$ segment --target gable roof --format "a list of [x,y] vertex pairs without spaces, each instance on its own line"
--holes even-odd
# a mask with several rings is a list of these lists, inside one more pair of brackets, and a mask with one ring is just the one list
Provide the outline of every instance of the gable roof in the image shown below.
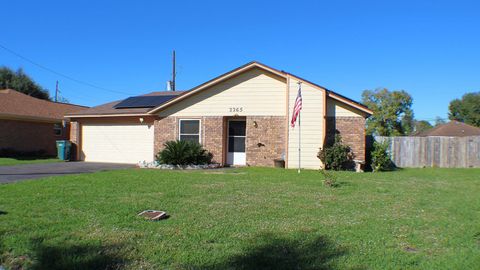
[[163,109],[168,107],[212,86],[227,80],[242,73],[254,68],[258,68],[266,71],[283,78],[290,77],[310,85],[318,90],[325,91],[327,96],[357,109],[363,112],[367,115],[371,115],[373,112],[364,105],[360,103],[339,94],[324,87],[284,71],[279,70],[255,61],[253,61],[214,78],[187,91],[171,91],[153,92],[142,96],[163,95],[175,95],[177,96],[153,108],[113,108],[122,101],[122,100],[112,102],[87,109],[77,113],[72,113],[65,116],[72,118],[77,117],[103,117],[126,116],[147,116],[152,115]]
[[460,137],[471,136],[480,136],[480,128],[473,126],[460,122],[453,120],[448,123],[439,125],[435,127],[425,131],[419,133],[419,134],[415,135],[421,137],[434,136]]
[[327,96],[337,100],[353,107],[369,115],[373,113],[368,107],[358,102],[334,92],[324,87],[287,72],[280,70],[276,69],[256,61],[253,61],[248,63],[230,71],[212,79],[195,87],[181,95],[162,104],[152,109],[147,113],[153,114],[161,110],[193,95],[209,87],[222,82],[228,79],[253,68],[259,68],[267,71],[281,77],[285,78],[290,77],[308,84],[319,90],[326,91]]
[[[78,112],[67,114],[66,117],[94,117],[117,116],[145,116],[152,108],[116,108],[114,107],[124,100],[119,100],[89,108]],[[158,92],[152,92],[141,96],[166,96],[173,95],[178,96],[185,92],[183,91],[162,91]]]
[[30,96],[11,89],[7,89],[3,90],[0,90],[0,118],[5,119],[11,119],[37,121],[57,122],[62,120],[65,114],[80,111],[89,107],[87,107],[78,105],[63,103],[49,101],[36,98]]

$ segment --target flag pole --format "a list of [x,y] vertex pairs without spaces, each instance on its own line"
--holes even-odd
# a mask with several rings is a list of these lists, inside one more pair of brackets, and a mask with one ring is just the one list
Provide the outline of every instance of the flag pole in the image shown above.
[[[298,130],[299,134],[298,147],[298,171],[296,172],[300,173],[301,167],[301,111],[299,111],[298,118]],[[301,82],[298,82],[299,87],[299,91],[301,87]]]
[[301,163],[301,113],[299,113],[298,126],[299,135],[298,146],[298,173],[300,173]]

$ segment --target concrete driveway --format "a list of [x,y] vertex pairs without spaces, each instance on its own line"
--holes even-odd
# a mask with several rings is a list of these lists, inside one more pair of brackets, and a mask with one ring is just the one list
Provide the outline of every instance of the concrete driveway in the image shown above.
[[57,163],[31,164],[8,166],[0,166],[0,184],[14,182],[28,179],[32,179],[53,176],[58,176],[72,174],[89,173],[99,171],[122,169],[135,167],[135,165],[131,164],[102,163],[92,162],[59,162]]

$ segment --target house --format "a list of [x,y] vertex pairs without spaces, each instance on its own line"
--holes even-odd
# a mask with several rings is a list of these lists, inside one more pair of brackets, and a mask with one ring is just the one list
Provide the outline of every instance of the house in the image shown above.
[[480,128],[466,124],[465,123],[453,120],[447,123],[439,125],[435,127],[421,132],[414,136],[423,137],[437,136],[452,137],[459,137],[476,136],[480,136]]
[[69,126],[64,117],[65,114],[72,113],[87,108],[83,106],[61,103],[57,103],[45,100],[35,98],[11,89],[0,90],[0,150],[12,151],[27,154],[42,154],[50,156],[56,156],[56,140],[69,139]]
[[281,71],[257,62],[251,62],[184,92],[156,92],[106,104],[65,116],[71,120],[71,139],[78,149],[78,159],[88,161],[117,162],[135,163],[142,160],[151,161],[162,148],[164,143],[170,140],[194,140],[199,142],[214,155],[214,161],[226,165],[273,166],[275,159],[284,159],[287,168],[296,168],[298,163],[299,128],[290,126],[292,111],[300,82],[302,87],[303,107],[301,114],[301,163],[303,168],[318,169],[321,165],[316,153],[327,139],[339,131],[345,143],[349,144],[358,160],[365,161],[365,120],[372,112],[365,106],[316,84],[289,73]]

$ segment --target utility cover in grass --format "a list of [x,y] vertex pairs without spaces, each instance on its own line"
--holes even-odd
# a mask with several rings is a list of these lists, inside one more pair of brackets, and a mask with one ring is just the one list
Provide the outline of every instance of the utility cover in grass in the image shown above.
[[145,210],[138,214],[138,216],[141,216],[148,220],[151,220],[156,221],[168,218],[169,216],[165,211],[153,210]]

